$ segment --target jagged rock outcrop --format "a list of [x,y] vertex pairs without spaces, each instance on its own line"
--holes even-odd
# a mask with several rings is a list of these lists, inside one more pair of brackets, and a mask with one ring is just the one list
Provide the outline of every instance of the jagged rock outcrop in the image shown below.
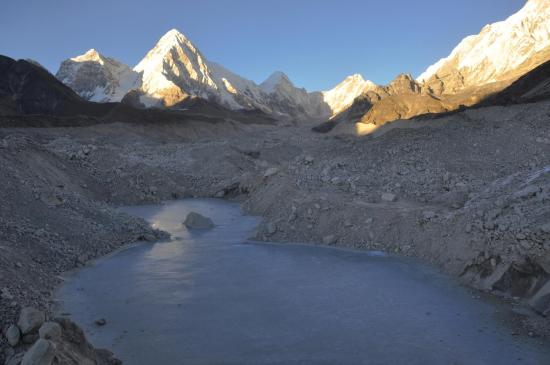
[[440,99],[424,88],[410,74],[400,74],[388,86],[378,86],[370,87],[368,91],[355,99],[352,105],[328,122],[316,127],[312,130],[320,132],[327,132],[340,123],[353,122],[358,122],[366,124],[382,125],[387,122],[399,119],[407,119],[418,115],[430,113],[440,113],[452,109],[453,105]]
[[[495,95],[482,105],[506,102],[505,100],[539,100],[547,95],[548,85],[546,81],[544,67],[503,94],[498,93],[517,79],[550,59],[550,2],[546,0],[529,0],[521,10],[504,21],[488,25],[477,35],[465,38],[453,51],[450,56],[441,60],[429,68],[415,80],[409,75],[400,75],[386,87],[376,88],[370,91],[370,96],[365,95],[355,99],[353,104],[330,121],[315,129],[326,132],[339,123],[346,122],[358,122],[377,125],[399,119],[408,119],[425,114],[440,113],[478,104],[491,95]],[[372,97],[373,91],[378,97]]]
[[401,74],[387,86],[383,88],[379,94],[380,100],[377,102],[361,117],[360,122],[367,124],[381,125],[387,122],[399,119],[408,119],[422,114],[433,113],[440,113],[449,110],[452,106],[439,99],[430,93],[423,89],[421,85],[408,74]]
[[412,94],[420,94],[422,89],[420,84],[414,80],[410,74],[400,74],[387,86],[384,89],[387,95]]
[[395,94],[387,97],[377,103],[360,119],[360,123],[380,125],[396,120],[403,119],[409,119],[413,117],[425,114],[440,113],[447,112],[450,108],[445,103],[429,94]]

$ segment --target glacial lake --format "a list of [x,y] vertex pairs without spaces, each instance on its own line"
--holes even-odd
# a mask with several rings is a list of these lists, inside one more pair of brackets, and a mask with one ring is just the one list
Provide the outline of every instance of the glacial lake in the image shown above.
[[[126,364],[466,364],[550,364],[550,356],[537,339],[515,336],[512,329],[504,325],[498,314],[499,307],[479,298],[436,269],[416,260],[392,257],[381,254],[311,245],[263,243],[249,241],[258,223],[258,218],[243,215],[236,204],[210,199],[190,199],[155,205],[122,208],[129,214],[143,217],[155,227],[171,233],[172,241],[136,245],[99,260],[69,276],[57,294],[60,302],[58,314],[64,314],[82,326],[89,340],[96,346],[109,349]],[[188,231],[181,223],[192,210],[212,218],[217,227],[208,231]],[[93,321],[106,318],[106,325],[99,327]]]

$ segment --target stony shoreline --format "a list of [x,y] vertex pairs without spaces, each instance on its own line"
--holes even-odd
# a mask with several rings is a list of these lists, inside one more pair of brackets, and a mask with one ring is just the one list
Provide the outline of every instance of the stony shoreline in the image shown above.
[[[257,239],[285,242],[315,242],[332,245],[380,250],[427,259],[474,288],[522,302],[543,315],[549,312],[550,242],[550,102],[472,110],[429,121],[411,121],[382,135],[359,138],[343,134],[313,135],[307,127],[238,125],[215,128],[202,124],[147,126],[116,124],[76,128],[0,128],[0,165],[5,173],[1,174],[0,239],[3,254],[0,258],[1,327],[14,323],[22,307],[32,306],[45,311],[52,307],[51,294],[60,281],[59,275],[136,240],[154,241],[164,236],[143,221],[117,212],[113,207],[188,197],[216,197],[240,201],[246,212],[264,217]],[[537,337],[548,333],[548,319],[528,316],[525,323]],[[0,361],[10,352],[4,345]]]

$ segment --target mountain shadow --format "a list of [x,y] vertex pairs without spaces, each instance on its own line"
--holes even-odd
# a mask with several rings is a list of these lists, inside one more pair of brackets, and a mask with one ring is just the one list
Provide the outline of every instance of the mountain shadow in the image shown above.
[[531,103],[550,99],[550,61],[547,61],[521,77],[514,82],[509,86],[500,92],[491,95],[477,105],[481,107],[484,106],[499,105],[503,106],[507,105],[525,103]]

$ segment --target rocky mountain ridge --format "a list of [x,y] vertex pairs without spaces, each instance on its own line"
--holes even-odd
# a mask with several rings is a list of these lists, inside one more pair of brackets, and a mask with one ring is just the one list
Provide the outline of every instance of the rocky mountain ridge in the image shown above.
[[550,43],[550,1],[544,0],[528,0],[522,9],[505,20],[491,24],[486,25],[479,34],[466,37],[451,53],[448,57],[442,59],[430,67],[416,79],[426,85],[436,94],[454,94],[468,88],[479,87],[487,84],[516,79],[536,66],[531,63],[538,53],[549,51]]
[[376,87],[355,99],[351,106],[332,118],[330,122],[319,126],[314,130],[326,132],[342,122],[367,124],[377,126],[399,119],[409,119],[419,115],[443,113],[479,104],[493,95],[497,95],[516,80],[550,59],[550,0],[528,0],[523,8],[506,20],[485,26],[479,34],[467,37],[454,49],[450,55],[431,66],[415,80],[411,76],[400,75],[388,85]]

